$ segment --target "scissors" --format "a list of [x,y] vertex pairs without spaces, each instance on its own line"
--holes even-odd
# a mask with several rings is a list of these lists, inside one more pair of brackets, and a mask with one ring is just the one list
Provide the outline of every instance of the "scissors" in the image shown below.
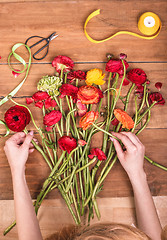
[[[27,46],[27,43],[30,39],[35,38],[41,38],[41,40],[37,41],[37,42],[30,46],[30,48],[32,48],[37,45],[41,43],[41,42],[45,42],[47,43],[33,54],[33,58],[36,60],[41,60],[45,58],[48,53],[49,48],[49,44],[51,40],[55,39],[55,38],[59,36],[55,33],[57,32],[53,32],[48,38],[46,38],[39,36],[32,36],[27,39],[25,43]],[[36,55],[40,53],[43,49],[44,49],[47,48],[47,50],[44,56],[40,58],[36,57]]]

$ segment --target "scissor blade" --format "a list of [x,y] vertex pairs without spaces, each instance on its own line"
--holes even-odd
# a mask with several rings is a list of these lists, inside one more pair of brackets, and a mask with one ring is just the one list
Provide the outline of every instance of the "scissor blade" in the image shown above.
[[50,35],[49,39],[50,41],[56,38],[57,36],[58,38],[58,33],[57,35],[55,31],[54,33]]

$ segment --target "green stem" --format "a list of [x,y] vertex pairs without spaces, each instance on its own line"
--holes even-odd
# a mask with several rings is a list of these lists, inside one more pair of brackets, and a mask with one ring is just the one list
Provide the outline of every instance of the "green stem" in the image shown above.
[[116,140],[121,141],[116,137],[114,136],[110,133],[103,129],[99,127],[94,123],[92,125],[97,129],[103,132],[113,138],[118,139]]
[[146,99],[146,89],[147,87],[145,82],[144,86],[143,97],[142,102],[139,109],[138,110],[138,114],[139,114],[143,107]]
[[92,195],[92,199],[94,199],[96,194],[96,192],[98,188],[107,176],[113,166],[117,159],[117,156],[115,156],[112,162],[108,168],[107,169],[103,176],[101,176],[101,172],[97,182],[95,187],[94,188]]
[[124,108],[124,111],[127,111],[127,109],[129,101],[130,95],[132,91],[135,86],[135,84],[133,83],[130,88],[127,94]]
[[74,204],[76,213],[77,214],[79,225],[81,221],[80,216],[78,210],[76,201],[73,191],[72,186],[71,188],[71,192]]
[[[136,132],[136,134],[137,136],[140,132],[141,134],[141,130],[142,132],[146,127],[148,124],[150,120],[151,115],[151,111],[149,109],[147,119],[143,126]],[[146,100],[147,107],[149,107],[148,99],[148,95],[147,93]]]
[[167,171],[167,167],[165,167],[158,163],[152,160],[146,156],[144,156],[145,159],[153,165],[162,169],[166,171]]
[[[34,146],[41,154],[47,163],[50,169],[52,170],[53,167],[52,166],[47,157],[43,151],[40,147],[41,146],[37,145],[35,141],[33,140],[31,141]],[[28,132],[26,128],[25,127],[24,131],[27,135],[28,133]]]
[[[86,168],[90,165],[94,163],[95,159],[92,159],[89,163],[82,167],[77,170],[76,171],[75,173],[77,174],[78,173]],[[65,181],[71,177],[71,175],[67,177],[56,184],[51,190],[52,190],[57,187],[57,186]]]
[[137,105],[137,96],[135,96],[135,115],[134,126],[132,130],[130,131],[133,132],[134,132],[136,125],[138,116]]
[[136,125],[138,125],[143,117],[149,112],[149,111],[157,102],[156,101],[152,103],[146,110],[139,118]]

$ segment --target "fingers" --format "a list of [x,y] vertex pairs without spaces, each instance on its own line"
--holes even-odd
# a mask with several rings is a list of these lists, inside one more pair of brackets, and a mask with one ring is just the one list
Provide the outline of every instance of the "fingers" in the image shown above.
[[113,141],[114,146],[117,153],[118,158],[121,162],[124,158],[124,153],[120,144],[116,139],[111,140]]
[[6,145],[7,144],[11,143],[9,144],[15,144],[19,145],[20,144],[24,141],[26,134],[23,132],[20,132],[16,133],[12,136],[6,141]]
[[[136,147],[136,145],[132,142],[134,141],[130,139],[126,132],[123,133],[125,134],[121,133],[112,132],[113,136],[114,136],[120,139],[126,148],[127,151],[133,151]],[[136,143],[136,140],[135,141]]]
[[[33,141],[38,145],[38,140],[34,138],[33,137]],[[34,144],[32,143],[30,143],[29,148],[34,148]]]
[[26,136],[26,137],[23,144],[22,143],[22,147],[27,147],[28,146],[29,147],[31,142],[33,138],[33,131],[30,131]]
[[131,141],[136,145],[141,144],[141,143],[137,136],[131,132],[121,132],[123,135],[128,136]]
[[35,152],[33,151],[36,149],[33,148],[31,149],[29,149],[29,153]]

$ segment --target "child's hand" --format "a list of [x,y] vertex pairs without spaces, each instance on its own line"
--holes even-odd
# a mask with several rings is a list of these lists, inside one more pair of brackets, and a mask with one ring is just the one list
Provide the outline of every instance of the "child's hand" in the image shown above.
[[25,164],[28,158],[29,153],[33,152],[34,150],[33,144],[31,142],[33,138],[33,131],[30,132],[30,133],[26,135],[24,132],[19,132],[15,134],[10,138],[6,141],[4,148],[11,170],[12,174],[18,173],[22,173],[25,169]]
[[143,168],[143,164],[145,151],[145,147],[144,146],[137,137],[136,135],[130,132],[125,132],[117,133],[113,132],[112,134],[116,137],[120,139],[124,145],[126,149],[124,152],[120,144],[116,139],[112,138],[112,140],[116,150],[118,158],[119,158],[121,164],[127,173],[130,178],[136,177],[142,173],[142,175],[144,171]]

